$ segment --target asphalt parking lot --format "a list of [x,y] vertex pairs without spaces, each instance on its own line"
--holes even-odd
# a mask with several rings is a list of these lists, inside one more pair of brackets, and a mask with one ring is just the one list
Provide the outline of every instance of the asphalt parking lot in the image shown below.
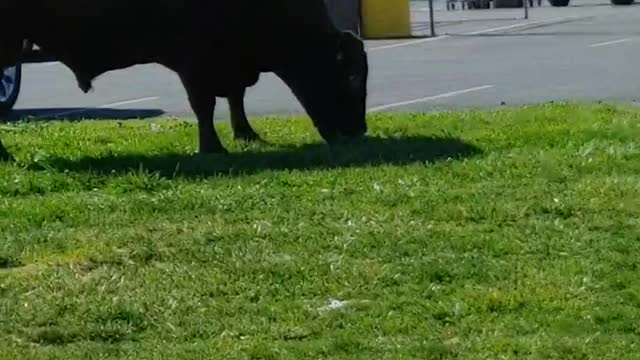
[[[367,41],[371,66],[369,107],[371,111],[424,110],[496,106],[503,103],[512,104],[538,103],[553,100],[640,100],[640,83],[635,75],[640,52],[640,6],[611,6],[608,1],[585,0],[565,8],[535,7],[530,10],[530,18],[524,21],[522,9],[461,10],[444,11],[444,2],[437,0],[434,14],[439,37],[398,40]],[[176,76],[160,66],[144,65],[106,74],[95,80],[93,93],[85,94],[80,91],[70,71],[57,62],[25,65],[22,92],[15,108],[18,116],[44,116],[49,118],[103,116],[109,117],[170,115],[193,117],[185,94]],[[246,100],[248,115],[287,114],[302,112],[302,108],[281,81],[266,73],[257,85],[248,91]],[[428,32],[428,9],[425,1],[411,3],[414,32],[419,35]],[[226,101],[220,101],[216,114],[217,120],[229,117]]]

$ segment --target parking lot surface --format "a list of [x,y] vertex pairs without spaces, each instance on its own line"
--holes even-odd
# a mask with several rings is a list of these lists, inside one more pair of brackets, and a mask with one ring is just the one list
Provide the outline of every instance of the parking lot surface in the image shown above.
[[[503,103],[512,104],[538,103],[553,100],[640,100],[640,83],[635,75],[640,53],[640,6],[613,6],[605,1],[581,1],[564,8],[551,7],[547,4],[530,9],[530,18],[524,21],[522,9],[459,10],[445,11],[443,0],[436,0],[434,13],[438,38],[367,41],[371,63],[369,107],[371,111],[424,110],[498,106]],[[70,71],[59,63],[26,64],[24,71],[22,92],[16,107],[16,116],[42,116],[50,118],[75,117],[115,117],[169,115],[193,117],[184,92],[176,75],[158,65],[144,65],[105,74],[95,81],[93,93],[85,94],[80,91]],[[247,111],[250,116],[301,113],[302,108],[281,81],[271,74],[263,74],[259,83],[247,91]],[[412,16],[415,35],[428,34],[428,9],[426,1],[412,2]],[[229,118],[226,101],[220,101],[216,113],[217,120]]]

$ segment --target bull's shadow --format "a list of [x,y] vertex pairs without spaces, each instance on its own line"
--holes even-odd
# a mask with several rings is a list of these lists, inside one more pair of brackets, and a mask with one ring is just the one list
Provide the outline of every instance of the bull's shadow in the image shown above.
[[[46,161],[45,169],[50,170],[97,173],[106,176],[114,176],[142,169],[169,178],[178,177],[235,176],[248,175],[271,170],[308,170],[371,166],[389,164],[400,165],[419,162],[432,162],[476,156],[483,152],[477,147],[454,137],[440,137],[413,136],[389,138],[369,137],[361,142],[330,147],[323,143],[314,143],[292,147],[280,147],[263,151],[248,150],[233,152],[227,155],[209,155],[201,156],[196,154],[170,153],[152,155],[142,154],[109,155],[100,157],[86,157],[77,159],[51,158]],[[34,164],[31,169],[42,169],[40,165]]]
[[130,120],[152,118],[164,115],[164,111],[159,109],[135,108],[122,109],[102,107],[98,108],[94,107],[72,107],[68,108],[39,108],[15,109],[1,116],[0,121],[5,122],[13,122],[17,121],[24,122],[36,122],[58,120],[74,121],[107,119],[112,120]]

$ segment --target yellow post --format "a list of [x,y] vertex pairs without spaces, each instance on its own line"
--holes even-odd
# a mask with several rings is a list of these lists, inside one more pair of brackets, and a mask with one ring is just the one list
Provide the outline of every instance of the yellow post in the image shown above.
[[369,39],[398,38],[411,36],[411,30],[410,9],[409,0],[361,0],[361,34],[363,38]]

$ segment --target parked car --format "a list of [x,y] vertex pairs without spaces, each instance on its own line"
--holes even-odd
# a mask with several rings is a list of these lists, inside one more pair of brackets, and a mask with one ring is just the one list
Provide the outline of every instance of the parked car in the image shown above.
[[22,63],[34,63],[54,60],[52,58],[40,50],[37,46],[30,42],[26,41],[25,42],[23,58],[23,62],[14,66],[2,69],[0,76],[0,114],[5,113],[13,109],[17,101],[21,89],[22,77]]
[[9,111],[14,107],[19,95],[21,84],[22,66],[19,64],[15,66],[3,69],[0,80],[0,114]]

